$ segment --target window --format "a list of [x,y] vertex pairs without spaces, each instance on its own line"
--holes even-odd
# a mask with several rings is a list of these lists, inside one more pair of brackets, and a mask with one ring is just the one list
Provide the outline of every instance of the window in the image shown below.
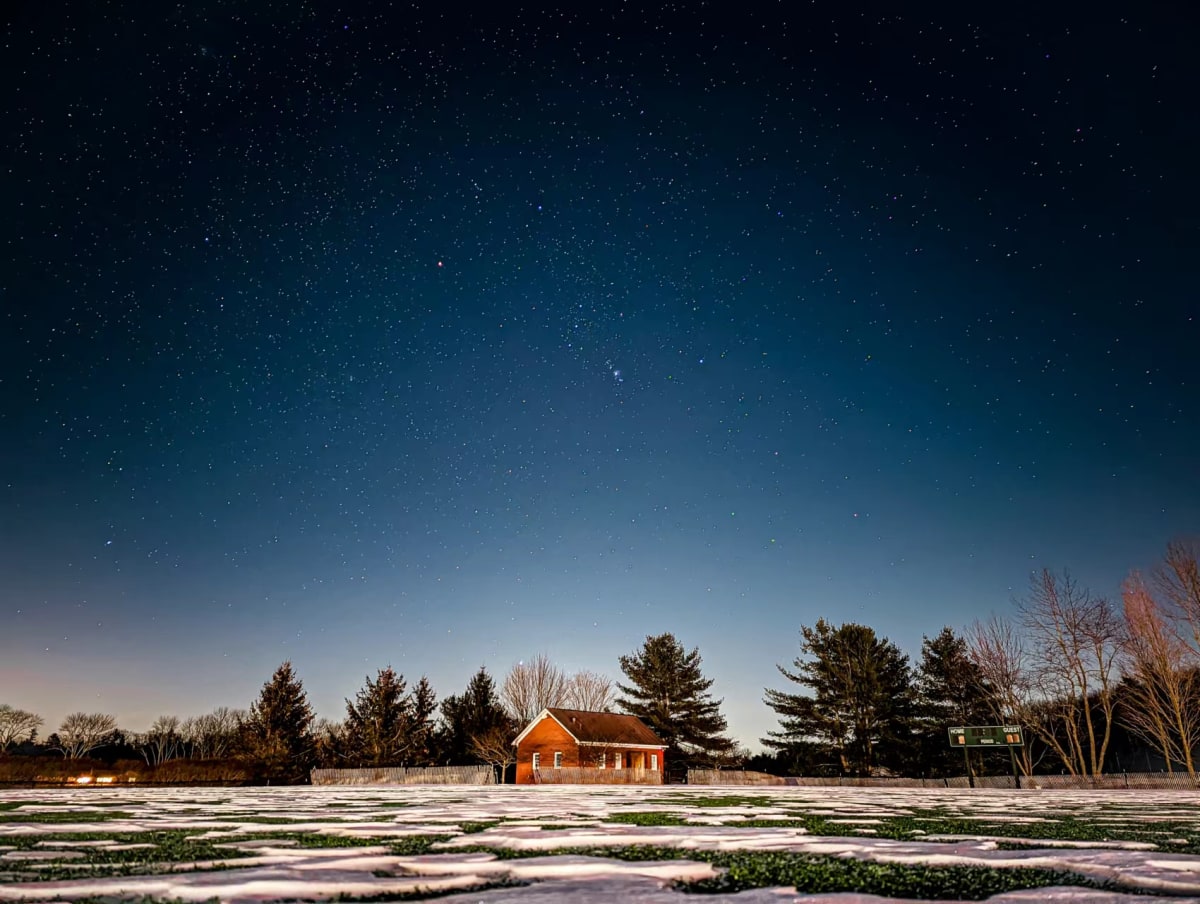
[[601,751],[598,756],[598,768],[602,769],[606,769],[606,763],[607,757],[606,753]]
[[658,754],[653,752],[650,756],[650,767],[652,771],[658,771]]
[[540,753],[534,752],[532,755],[532,767],[533,771],[538,771],[540,764]]
[[558,769],[562,767],[562,759],[563,755],[561,751],[556,751],[554,754],[554,768]]

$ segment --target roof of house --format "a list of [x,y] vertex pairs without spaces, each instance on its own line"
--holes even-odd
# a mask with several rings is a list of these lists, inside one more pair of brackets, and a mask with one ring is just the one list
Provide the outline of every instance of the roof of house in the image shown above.
[[554,708],[546,708],[515,739],[514,744],[518,743],[546,716],[553,718],[580,744],[607,744],[661,748],[666,745],[640,720],[633,715]]

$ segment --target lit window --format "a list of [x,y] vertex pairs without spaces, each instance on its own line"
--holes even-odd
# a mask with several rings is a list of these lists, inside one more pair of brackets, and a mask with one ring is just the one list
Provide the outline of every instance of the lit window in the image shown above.
[[554,755],[554,768],[558,769],[562,767],[562,759],[563,755],[561,751],[556,751]]
[[650,767],[652,771],[658,771],[658,754],[652,753],[650,757]]
[[535,772],[539,770],[540,762],[540,753],[534,752],[532,755],[532,768]]

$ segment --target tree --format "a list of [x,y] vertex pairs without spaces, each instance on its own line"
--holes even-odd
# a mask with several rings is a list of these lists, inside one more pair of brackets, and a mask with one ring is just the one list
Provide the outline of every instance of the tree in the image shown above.
[[624,711],[641,719],[667,746],[669,762],[703,765],[711,765],[733,749],[734,742],[722,734],[727,728],[727,722],[720,712],[721,700],[713,700],[709,692],[714,680],[703,677],[698,647],[687,652],[673,634],[665,633],[657,636],[647,636],[640,650],[620,657],[619,664],[630,684],[617,684],[622,696],[616,702]]
[[354,703],[347,699],[347,715],[345,723],[346,754],[353,765],[378,767],[402,764],[409,745],[411,730],[411,701],[406,692],[406,683],[402,675],[398,675],[390,666],[379,671],[375,682],[368,676]]
[[1153,578],[1158,595],[1172,615],[1190,629],[1193,654],[1200,650],[1200,539],[1174,540],[1169,543],[1162,562],[1154,569]]
[[565,705],[569,708],[586,711],[599,712],[609,712],[614,704],[614,689],[612,680],[606,676],[587,670],[581,670],[570,677],[567,682]]
[[32,738],[44,720],[36,714],[28,711],[17,709],[7,704],[0,704],[0,753],[6,751],[10,746]]
[[1136,572],[1124,583],[1123,592],[1128,668],[1120,712],[1125,725],[1164,757],[1168,771],[1174,771],[1174,763],[1181,763],[1191,776],[1196,773],[1193,751],[1200,740],[1200,673],[1197,669],[1194,652],[1180,632],[1169,608],[1157,600]]
[[442,721],[440,744],[442,757],[449,765],[466,765],[479,762],[479,758],[473,747],[472,739],[485,736],[498,727],[509,732],[509,740],[516,734],[510,716],[500,701],[495,689],[495,683],[484,667],[480,667],[469,683],[463,694],[459,696],[452,695],[444,699],[441,705]]
[[56,747],[66,759],[75,759],[82,758],[95,749],[103,745],[117,729],[116,719],[110,714],[76,712],[65,717],[58,730],[58,743]]
[[813,627],[801,626],[801,658],[794,659],[795,672],[777,665],[782,675],[809,691],[806,695],[766,689],[765,702],[780,715],[781,729],[762,740],[766,746],[783,749],[798,741],[818,741],[838,759],[845,774],[869,775],[880,759],[877,748],[886,744],[884,759],[899,762],[901,749],[908,744],[914,700],[908,657],[886,638],[878,638],[872,628],[850,622],[836,628],[820,618]]
[[1015,751],[1019,767],[1024,775],[1031,775],[1036,757],[1034,743],[1040,738],[1034,727],[1038,722],[1034,711],[1033,688],[1024,639],[1011,621],[993,615],[987,622],[975,621],[967,631],[968,654],[979,674],[984,702],[995,723],[1016,724],[1026,729],[1023,746]]
[[219,706],[210,713],[185,720],[179,728],[190,757],[198,759],[219,759],[232,755],[237,745],[241,725],[247,718],[247,713],[243,710],[237,710]]
[[499,783],[505,783],[505,773],[508,766],[516,762],[516,750],[512,742],[514,736],[513,725],[495,724],[480,734],[471,736],[471,750],[478,759],[496,769],[498,773]]
[[183,745],[180,718],[172,715],[162,715],[157,718],[148,731],[136,739],[136,746],[148,765],[157,766],[179,755]]
[[[915,675],[917,723],[921,736],[921,764],[927,772],[942,776],[956,774],[962,769],[962,758],[949,747],[947,727],[983,724],[987,722],[988,711],[983,679],[978,667],[971,658],[966,640],[947,626],[935,638],[924,637],[920,659]],[[970,775],[974,775],[974,769],[968,753],[968,767]]]
[[347,758],[346,724],[323,718],[315,721],[311,730],[314,748],[313,757],[315,765],[321,768],[337,768],[343,766]]
[[301,783],[307,779],[313,760],[313,744],[310,732],[314,717],[301,682],[294,674],[291,662],[285,661],[276,670],[271,680],[266,683],[242,727],[246,754],[261,767],[268,778],[291,783]]
[[551,662],[547,654],[541,653],[529,660],[516,663],[504,679],[500,695],[511,716],[520,724],[529,724],[544,708],[565,706],[567,699],[568,679],[562,670]]
[[409,757],[411,764],[421,766],[432,765],[434,761],[434,748],[436,737],[436,725],[434,716],[438,708],[436,695],[427,678],[423,675],[411,693],[411,719]]
[[1033,729],[1053,748],[1071,774],[1099,776],[1103,771],[1113,725],[1119,661],[1124,639],[1122,622],[1108,600],[1091,594],[1066,573],[1061,577],[1045,569],[1031,579],[1030,595],[1017,603],[1021,621],[1029,637],[1034,679],[1044,719],[1032,724]]

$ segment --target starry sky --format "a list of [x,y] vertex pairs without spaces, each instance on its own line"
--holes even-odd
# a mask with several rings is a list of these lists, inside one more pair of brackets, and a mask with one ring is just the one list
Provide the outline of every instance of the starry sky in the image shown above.
[[366,675],[386,665],[455,694],[482,663],[500,678],[516,660],[544,651],[560,665],[618,675],[617,657],[664,630],[699,648],[734,735],[750,745],[775,723],[761,695],[798,651],[798,628],[819,618],[867,623],[915,655],[923,635],[1008,610],[1035,568],[1067,569],[1095,591],[1115,596],[1128,569],[1151,564],[1170,538],[1200,531],[1200,323],[1195,286],[1200,130],[1185,4],[999,6],[954,3],[572,4],[547,8],[363,2],[48,3],[4,12],[0,99],[0,701],[41,712],[49,730],[70,710],[109,711],[137,731],[158,715],[248,705],[279,661],[292,659],[320,715],[337,718]]

